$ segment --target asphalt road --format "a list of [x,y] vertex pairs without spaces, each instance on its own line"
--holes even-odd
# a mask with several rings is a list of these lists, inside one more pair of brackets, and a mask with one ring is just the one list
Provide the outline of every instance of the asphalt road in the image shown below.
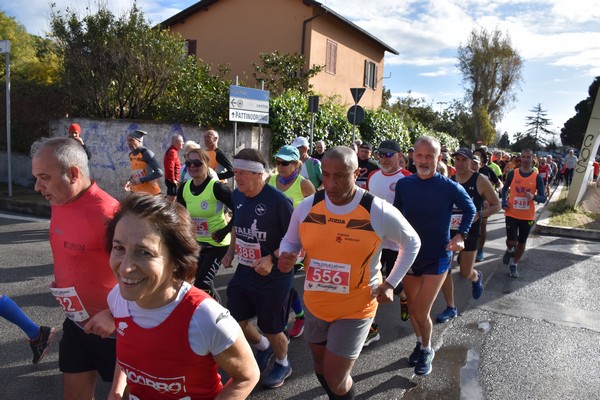
[[[470,299],[470,285],[454,271],[459,317],[449,323],[434,326],[433,342],[436,352],[432,375],[418,378],[406,362],[415,342],[410,323],[399,320],[399,303],[381,306],[377,318],[380,328],[381,340],[364,349],[352,373],[359,399],[600,399],[600,242],[545,236],[531,236],[529,248],[521,263],[521,279],[511,279],[500,259],[504,249],[504,218],[500,213],[488,223],[489,235],[485,260],[477,265],[484,274],[485,294],[477,301]],[[52,260],[48,241],[49,221],[0,212],[0,292],[9,295],[39,324],[61,326],[64,316],[47,290],[52,278]],[[22,331],[6,321],[0,321],[0,399],[60,399],[62,386],[57,357],[57,339],[46,359],[38,365],[31,365],[31,353]],[[289,353],[294,372],[282,388],[271,390],[256,387],[250,399],[326,399],[312,371],[312,364],[306,343],[301,338],[292,340]],[[222,270],[216,278],[222,295],[232,270]],[[99,383],[96,398],[105,398],[108,385]],[[433,309],[434,316],[446,306],[439,298]],[[302,292],[302,276],[297,276],[296,287]],[[489,324],[489,330],[479,330],[481,322]]]

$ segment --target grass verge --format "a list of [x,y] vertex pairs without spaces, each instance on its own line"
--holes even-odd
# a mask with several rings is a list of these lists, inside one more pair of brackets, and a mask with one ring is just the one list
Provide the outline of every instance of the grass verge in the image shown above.
[[593,213],[586,210],[579,206],[572,207],[567,204],[567,200],[568,190],[562,190],[557,201],[550,205],[549,209],[551,213],[550,222],[551,225],[558,226],[578,228],[587,228],[596,221],[600,220],[600,214]]

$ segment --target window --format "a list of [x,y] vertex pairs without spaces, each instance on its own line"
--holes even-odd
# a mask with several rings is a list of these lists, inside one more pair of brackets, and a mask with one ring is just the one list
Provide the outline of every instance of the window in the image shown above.
[[326,55],[325,70],[327,73],[336,74],[337,54],[337,43],[334,42],[328,39],[326,47]]
[[196,40],[185,40],[184,43],[184,54],[187,56],[191,55],[196,56]]
[[374,63],[368,60],[365,60],[364,79],[364,86],[373,89],[377,89],[377,74],[378,66]]

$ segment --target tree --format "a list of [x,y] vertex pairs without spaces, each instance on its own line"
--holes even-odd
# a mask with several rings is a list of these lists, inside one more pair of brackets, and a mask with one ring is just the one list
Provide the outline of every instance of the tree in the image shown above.
[[499,141],[498,142],[498,147],[504,149],[508,149],[510,145],[509,135],[508,132],[504,132],[501,136]]
[[86,15],[80,20],[74,11],[67,9],[64,16],[53,7],[51,17],[51,28],[52,34],[58,45],[60,55],[63,59],[62,82],[73,109],[72,114],[106,118],[142,118],[157,99],[167,88],[171,80],[175,78],[185,59],[183,52],[183,42],[169,31],[151,27],[146,21],[142,12],[134,2],[130,10],[117,19],[104,5],[100,4],[97,13]]
[[551,123],[547,117],[547,111],[542,109],[541,103],[537,103],[539,104],[529,111],[535,115],[526,116],[526,125],[528,128],[525,133],[535,138],[535,146],[531,149],[535,151],[544,147],[548,142],[543,136],[543,134],[552,134],[552,132],[547,128]]
[[296,53],[292,54],[280,54],[277,50],[273,53],[264,53],[260,54],[261,64],[253,63],[254,70],[253,75],[257,83],[264,82],[265,86],[265,90],[269,90],[272,96],[280,95],[289,90],[309,92],[313,87],[309,83],[310,79],[322,71],[323,66],[315,65],[307,67],[304,55]]
[[474,118],[473,140],[482,137],[484,144],[492,143],[495,139],[495,131],[487,126],[488,122],[493,127],[502,120],[504,112],[511,106],[515,99],[521,80],[522,59],[516,50],[512,48],[508,33],[505,38],[498,29],[488,32],[484,27],[478,31],[474,29],[471,33],[466,45],[458,47],[458,67],[461,72],[466,92],[466,98],[471,107],[472,114],[479,117]]
[[588,92],[589,96],[584,100],[580,101],[575,107],[576,114],[565,122],[560,134],[561,141],[564,146],[571,146],[575,148],[581,148],[582,143],[588,126],[594,104],[600,85],[600,76],[597,76],[589,87]]

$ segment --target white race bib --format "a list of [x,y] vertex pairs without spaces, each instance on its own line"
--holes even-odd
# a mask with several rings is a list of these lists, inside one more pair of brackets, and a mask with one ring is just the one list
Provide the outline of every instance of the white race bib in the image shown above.
[[349,293],[350,275],[351,264],[344,264],[312,259],[306,273],[304,290],[309,291],[319,291],[345,294]]
[[528,210],[529,208],[529,200],[525,197],[515,197],[513,201],[513,207],[514,209],[523,210]]
[[461,224],[463,215],[461,214],[452,214],[451,216],[450,229],[453,230],[458,230]]
[[211,235],[208,229],[208,223],[207,219],[203,218],[197,218],[193,217],[194,225],[195,223],[195,228],[196,236],[205,237],[210,237]]
[[86,320],[89,318],[89,314],[85,309],[76,291],[75,287],[59,288],[51,288],[50,289],[52,293],[65,312],[68,318],[75,322],[81,322]]
[[254,261],[258,260],[261,256],[260,243],[249,243],[239,239],[240,238],[236,238],[236,252],[240,263],[248,266],[252,265]]

